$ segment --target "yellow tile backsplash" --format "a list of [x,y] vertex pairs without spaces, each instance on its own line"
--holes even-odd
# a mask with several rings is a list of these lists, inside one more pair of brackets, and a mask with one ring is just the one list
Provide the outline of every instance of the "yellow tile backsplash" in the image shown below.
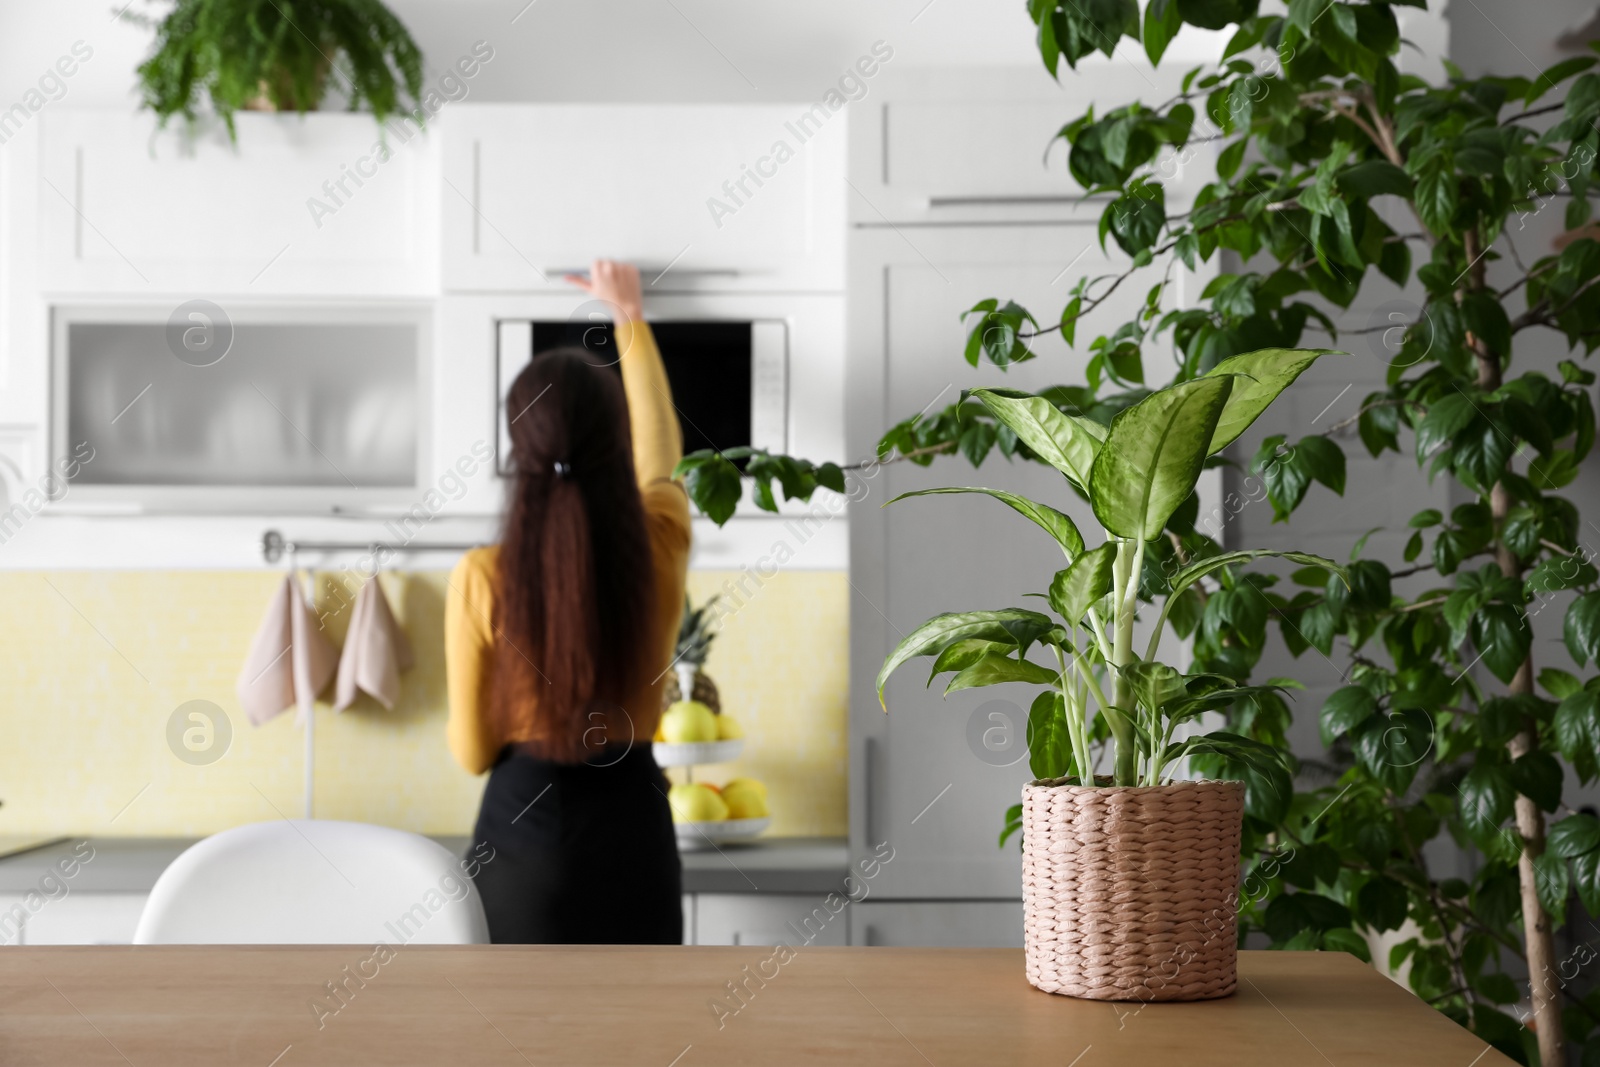
[[[180,571],[0,572],[0,726],[0,833],[195,836],[247,822],[303,814],[303,735],[290,711],[257,728],[247,721],[233,693],[237,672],[281,573]],[[707,665],[727,710],[743,723],[748,741],[741,761],[702,770],[701,781],[752,775],[768,782],[773,820],[769,835],[843,835],[846,831],[848,581],[839,571],[783,571],[726,618]],[[443,739],[446,708],[442,631],[444,572],[387,573],[380,579],[418,654],[395,709],[386,710],[365,695],[344,714],[319,703],[316,714],[316,815],[443,834],[471,832],[483,783],[454,764]],[[204,767],[182,762],[167,747],[168,720],[179,704],[209,700],[225,711],[233,734],[225,756]],[[350,612],[328,575],[318,579],[318,600],[336,644],[342,642]],[[697,603],[738,575],[696,570],[688,585]]]

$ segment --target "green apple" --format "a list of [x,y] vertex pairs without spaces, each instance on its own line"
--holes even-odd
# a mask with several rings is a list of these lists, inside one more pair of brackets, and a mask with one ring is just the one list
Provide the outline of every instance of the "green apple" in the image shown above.
[[666,742],[675,744],[709,742],[717,740],[719,733],[717,717],[706,704],[695,701],[678,701],[669,706],[663,714],[661,722],[661,735]]
[[672,786],[667,794],[674,822],[700,822],[725,820],[729,814],[728,806],[717,792],[700,783],[681,783]]

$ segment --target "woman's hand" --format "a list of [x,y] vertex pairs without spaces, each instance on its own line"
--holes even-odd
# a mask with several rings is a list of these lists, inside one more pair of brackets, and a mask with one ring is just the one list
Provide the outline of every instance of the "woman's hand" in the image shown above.
[[634,321],[642,320],[642,294],[639,271],[634,265],[608,260],[598,259],[593,262],[589,277],[570,273],[564,277],[566,281],[584,290],[596,298],[614,306],[619,317]]

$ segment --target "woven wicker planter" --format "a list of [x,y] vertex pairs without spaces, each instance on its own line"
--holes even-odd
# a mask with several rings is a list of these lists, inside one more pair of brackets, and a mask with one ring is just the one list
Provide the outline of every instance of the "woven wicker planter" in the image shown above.
[[1027,981],[1044,991],[1097,1000],[1184,1001],[1224,997],[1236,990],[1236,915],[1244,788],[1241,782],[1182,782],[1160,787],[1084,787],[1047,779],[1024,786],[1022,820],[1026,966]]

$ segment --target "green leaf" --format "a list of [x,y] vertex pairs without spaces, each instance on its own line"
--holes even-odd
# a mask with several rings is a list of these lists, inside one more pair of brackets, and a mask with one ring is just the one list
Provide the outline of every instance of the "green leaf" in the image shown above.
[[1290,23],[1306,36],[1312,36],[1312,28],[1335,0],[1289,0],[1288,15]]
[[1331,746],[1339,736],[1347,734],[1377,713],[1378,709],[1376,700],[1366,688],[1352,685],[1341,688],[1332,693],[1324,704],[1320,714],[1320,720],[1323,743]]
[[1501,301],[1494,296],[1483,292],[1471,291],[1463,296],[1460,304],[1464,325],[1480,340],[1486,343],[1492,352],[1503,357],[1510,352],[1512,331],[1509,319]]
[[1593,816],[1579,813],[1568,816],[1552,824],[1547,837],[1547,849],[1554,855],[1565,858],[1574,858],[1600,849],[1600,821]]
[[1552,592],[1590,585],[1600,579],[1600,574],[1592,564],[1578,556],[1551,556],[1542,560],[1529,574],[1524,584],[1528,596],[1536,598]]
[[1258,0],[1175,0],[1184,21],[1203,29],[1220,30],[1231,24],[1241,23],[1255,15],[1258,7]]
[[934,495],[974,493],[989,496],[1004,503],[1042,528],[1054,538],[1069,560],[1075,559],[1083,552],[1084,544],[1081,535],[1070,518],[1056,509],[1009,492],[980,487],[941,487],[908,492],[893,498],[884,507],[906,498]]
[[1586,910],[1592,915],[1600,911],[1600,851],[1587,853],[1571,861],[1572,874],[1580,900]]
[[1568,78],[1588,70],[1596,61],[1594,57],[1581,56],[1559,62],[1543,71],[1531,84],[1523,101],[1525,106],[1533,104],[1546,93]]
[[989,389],[978,389],[971,392],[998,420],[1010,428],[1041,459],[1063,473],[1081,488],[1088,489],[1092,466],[1106,436],[1104,429],[1090,420],[1064,414],[1050,400],[1035,396],[1008,395]]
[[674,475],[684,474],[686,492],[699,510],[720,527],[733,516],[742,493],[742,480],[738,468],[721,454],[706,450],[684,457],[674,471]]
[[1537,750],[1523,754],[1513,761],[1508,770],[1510,780],[1519,793],[1532,799],[1544,811],[1553,812],[1560,806],[1564,772],[1559,762],[1549,753]]
[[1429,405],[1427,414],[1417,428],[1416,445],[1416,455],[1419,460],[1424,460],[1440,445],[1448,441],[1469,424],[1477,413],[1472,399],[1458,391],[1441,397]]
[[1474,646],[1482,654],[1482,661],[1494,676],[1504,683],[1509,683],[1526,658],[1531,647],[1532,634],[1521,612],[1510,605],[1497,603],[1484,606],[1473,616],[1468,632]]
[[1458,205],[1457,177],[1452,167],[1441,164],[1431,166],[1419,176],[1414,201],[1424,225],[1435,234],[1451,233],[1452,221]]
[[1425,713],[1413,707],[1369,718],[1353,732],[1353,750],[1360,765],[1395,793],[1403,793],[1409,786],[1423,761],[1432,750],[1434,742],[1433,720]]
[[1346,473],[1345,455],[1340,447],[1326,437],[1313,435],[1302,438],[1295,448],[1295,458],[1312,478],[1328,487],[1338,494],[1343,495]]
[[1568,863],[1565,859],[1546,851],[1534,859],[1535,882],[1539,899],[1549,914],[1552,922],[1558,928],[1564,924],[1566,908],[1571,887]]
[[1021,817],[1022,811],[1021,803],[1010,806],[1005,812],[1003,827],[998,839],[998,846],[1003,848],[1007,839],[1013,834],[1020,832],[1022,825]]
[[1170,579],[1168,595],[1157,621],[1152,640],[1160,636],[1162,626],[1180,603],[1183,591],[1196,582],[1219,569],[1259,558],[1284,558],[1308,568],[1315,568],[1335,574],[1348,585],[1348,573],[1345,568],[1327,558],[1304,552],[1265,550],[1240,550],[1222,553],[1195,561],[1182,569]]
[[1082,553],[1066,568],[1057,573],[1049,589],[1049,599],[1052,606],[1071,627],[1078,625],[1090,607],[1096,604],[1111,591],[1113,584],[1113,573],[1117,547],[1114,542],[1107,542],[1096,548]]
[[1105,215],[1109,220],[1109,229],[1121,249],[1131,257],[1151,248],[1157,241],[1166,221],[1164,191],[1159,183],[1135,185],[1107,206]]
[[1561,488],[1569,484],[1578,476],[1578,459],[1574,452],[1562,449],[1554,451],[1550,456],[1538,456],[1529,464],[1528,477],[1540,490],[1548,491]]
[[1486,840],[1496,833],[1512,812],[1516,795],[1516,791],[1504,766],[1479,761],[1466,775],[1459,786],[1459,809],[1463,824],[1475,840]]
[[990,653],[1006,655],[1015,650],[1015,644],[1009,641],[998,641],[983,639],[966,639],[950,645],[937,655],[931,669],[928,684],[941,673],[962,671]]
[[1242,435],[1269,405],[1321,356],[1345,353],[1334,350],[1269,348],[1230,357],[1221,361],[1208,373],[1208,377],[1235,375],[1235,380],[1213,434],[1207,454],[1214,455]]
[[1056,683],[1058,676],[1056,672],[1026,660],[1013,659],[1007,656],[991,652],[981,656],[978,660],[962,669],[948,684],[944,692],[946,696],[958,691],[1000,684],[1018,682],[1037,685],[1051,685]]
[[1540,671],[1537,679],[1538,684],[1559,701],[1581,691],[1582,685],[1574,675],[1558,668],[1546,667]]
[[1168,704],[1184,697],[1187,692],[1183,675],[1167,665],[1151,661],[1140,661],[1121,668],[1120,673],[1129,684],[1138,703],[1153,713]]
[[1066,777],[1071,769],[1071,741],[1065,714],[1063,696],[1058,692],[1044,692],[1037,696],[1030,708],[1028,719],[1028,747],[1031,771],[1036,779],[1052,779]]
[[1371,963],[1370,947],[1365,938],[1355,931],[1347,927],[1337,927],[1323,932],[1323,949],[1328,950],[1341,951],[1349,953],[1366,963]]
[[1412,181],[1401,168],[1385,160],[1368,160],[1348,167],[1337,173],[1337,184],[1343,192],[1362,200],[1385,194],[1410,197],[1413,187]]
[[884,704],[883,691],[889,677],[898,667],[913,658],[938,654],[957,642],[974,639],[1005,641],[1016,645],[1021,652],[1057,625],[1047,616],[1038,612],[1014,608],[999,610],[941,614],[925,622],[904,638],[886,659],[878,674],[876,684],[880,705]]
[[1568,607],[1564,620],[1563,634],[1568,650],[1580,666],[1592,659],[1600,660],[1600,591],[1583,594]]
[[1244,781],[1246,788],[1246,813],[1253,817],[1276,825],[1284,817],[1294,796],[1292,779],[1285,764],[1286,754],[1261,742],[1227,731],[1218,731],[1169,745],[1162,758],[1166,764],[1185,756],[1196,758],[1196,764]]
[[1364,924],[1379,932],[1399,929],[1404,925],[1408,912],[1409,898],[1406,888],[1400,883],[1390,878],[1378,876],[1367,882],[1359,891],[1357,897],[1357,910]]
[[1561,700],[1552,721],[1552,729],[1558,750],[1566,758],[1581,766],[1583,760],[1588,760],[1591,768],[1600,749],[1600,692],[1581,689]]
[[1116,416],[1091,470],[1088,493],[1097,518],[1108,531],[1120,536],[1148,542],[1159,535],[1173,512],[1191,493],[1203,468],[1209,445],[1235,377],[1205,377],[1156,392]]

